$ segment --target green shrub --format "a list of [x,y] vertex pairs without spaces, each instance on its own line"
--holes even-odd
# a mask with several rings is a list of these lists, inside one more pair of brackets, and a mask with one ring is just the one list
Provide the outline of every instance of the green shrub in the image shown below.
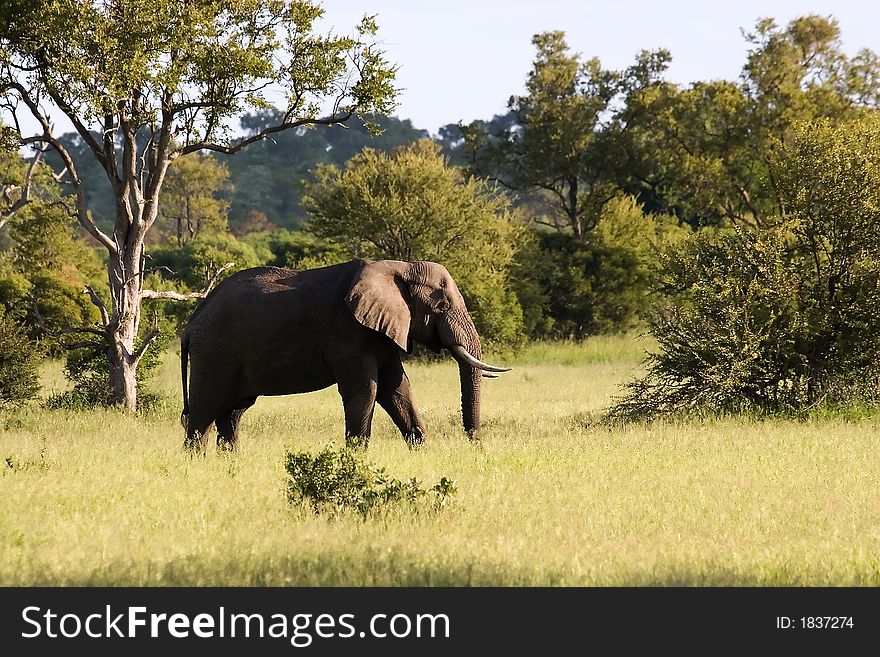
[[851,122],[835,128],[825,121],[798,127],[791,144],[778,150],[772,169],[785,214],[773,226],[753,232],[742,230],[701,234],[660,260],[658,284],[672,301],[651,320],[651,330],[659,345],[659,352],[647,359],[647,376],[628,385],[628,394],[615,405],[610,415],[633,418],[694,410],[725,411],[803,411],[819,404],[873,403],[877,400],[880,363],[880,170],[880,119]]
[[0,310],[0,404],[18,404],[34,397],[39,390],[38,371],[38,351],[34,343],[29,340],[25,329],[13,318]]
[[303,452],[288,452],[286,456],[286,470],[288,474],[288,499],[294,505],[309,505],[314,512],[336,514],[347,511],[355,511],[364,517],[387,509],[396,504],[415,505],[428,497],[433,508],[438,509],[446,505],[449,499],[456,492],[455,481],[444,477],[429,490],[422,489],[415,477],[404,481],[392,478],[383,469],[367,464],[356,449],[347,447],[337,451],[328,446],[316,456]]
[[252,233],[241,240],[251,245],[260,253],[268,252],[272,255],[261,264],[301,270],[331,265],[350,259],[345,252],[339,245],[303,232],[294,232],[284,229],[271,233]]
[[651,265],[663,249],[683,238],[685,232],[672,217],[645,214],[632,197],[620,196],[606,204],[599,224],[586,241],[579,241],[571,233],[537,232],[536,247],[524,252],[520,260],[523,283],[517,287],[521,292],[520,300],[532,337],[579,340],[592,335],[625,332],[635,327],[650,305]]

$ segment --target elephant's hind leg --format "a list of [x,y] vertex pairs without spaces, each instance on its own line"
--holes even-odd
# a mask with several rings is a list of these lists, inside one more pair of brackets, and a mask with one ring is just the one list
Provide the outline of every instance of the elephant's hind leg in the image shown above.
[[186,429],[186,435],[184,444],[184,448],[192,454],[203,453],[206,445],[208,432],[213,420],[198,420],[191,415],[187,418]]
[[420,445],[424,442],[425,428],[424,423],[413,398],[410,384],[403,368],[402,363],[398,360],[388,365],[380,372],[377,393],[377,401],[388,414],[401,432],[407,443],[412,447]]
[[237,443],[240,421],[245,411],[255,403],[257,397],[251,397],[243,400],[237,404],[233,410],[217,418],[216,422],[217,432],[217,445],[219,450],[224,451],[233,451]]

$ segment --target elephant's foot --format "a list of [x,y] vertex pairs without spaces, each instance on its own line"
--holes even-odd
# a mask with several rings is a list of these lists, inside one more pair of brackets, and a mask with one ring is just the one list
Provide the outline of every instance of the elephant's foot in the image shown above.
[[424,433],[420,429],[416,428],[410,433],[404,435],[404,439],[411,450],[419,448],[424,445]]
[[202,435],[197,432],[195,434],[186,438],[183,445],[184,449],[191,457],[204,456],[205,453]]
[[236,451],[235,447],[236,445],[235,441],[225,438],[218,438],[217,443],[217,451],[221,453],[231,453]]
[[368,446],[370,436],[346,435],[345,440],[347,448],[358,450],[366,450]]

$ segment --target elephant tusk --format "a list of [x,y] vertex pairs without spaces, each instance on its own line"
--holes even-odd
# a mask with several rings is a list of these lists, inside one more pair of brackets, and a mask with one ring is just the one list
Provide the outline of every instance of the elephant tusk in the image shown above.
[[512,369],[494,366],[486,363],[476,358],[467,351],[462,345],[455,344],[448,347],[450,351],[460,359],[473,367],[486,371],[493,372],[506,372]]
[[482,377],[491,379],[498,378],[498,375],[493,373],[483,372]]

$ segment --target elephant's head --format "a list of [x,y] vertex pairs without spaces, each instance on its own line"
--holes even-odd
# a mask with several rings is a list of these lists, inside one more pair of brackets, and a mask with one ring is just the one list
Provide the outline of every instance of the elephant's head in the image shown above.
[[472,438],[480,425],[480,393],[482,372],[501,372],[510,370],[483,363],[480,339],[457,285],[444,266],[428,261],[378,261],[366,262],[356,276],[346,300],[355,317],[362,325],[385,334],[407,353],[412,352],[412,342],[417,341],[438,352],[444,347],[451,352],[459,364],[461,387],[462,419],[465,430]]

